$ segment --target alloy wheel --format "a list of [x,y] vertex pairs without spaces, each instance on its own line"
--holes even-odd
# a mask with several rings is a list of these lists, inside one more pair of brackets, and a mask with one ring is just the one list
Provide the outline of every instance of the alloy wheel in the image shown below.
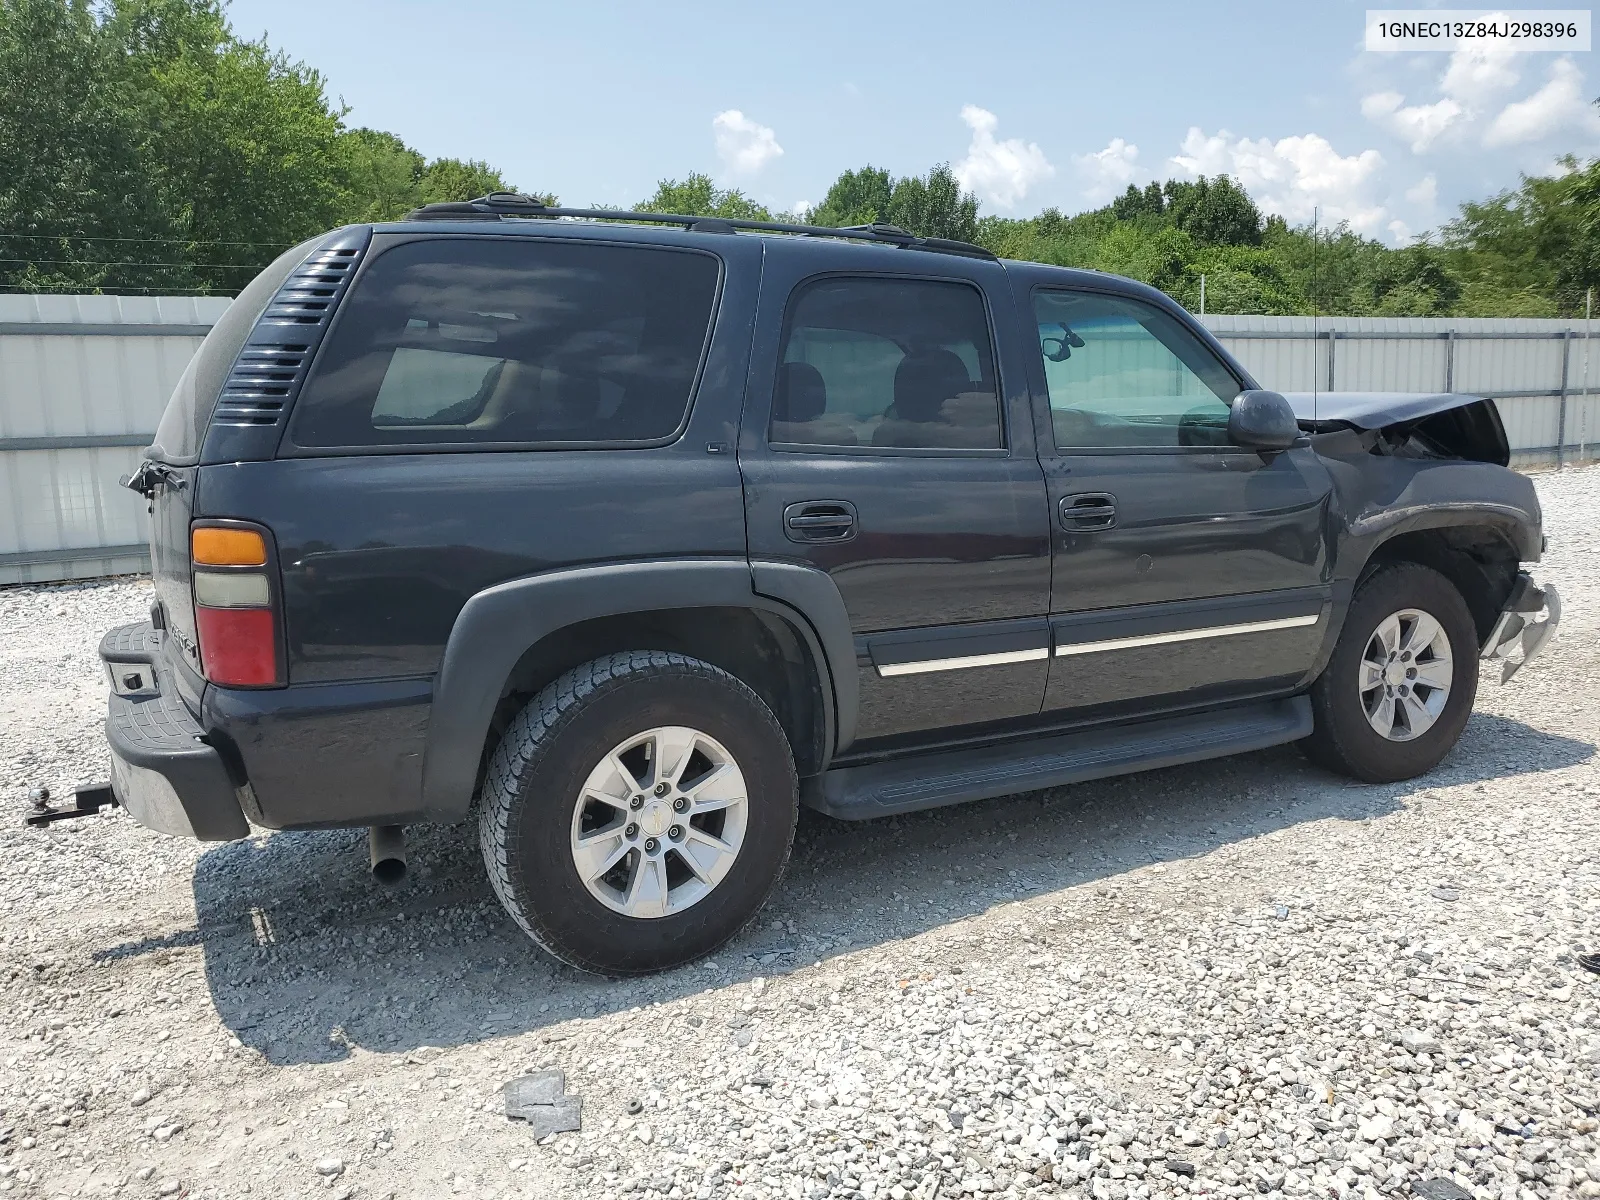
[[652,919],[673,915],[703,900],[731,870],[742,845],[749,816],[745,776],[728,750],[708,734],[682,725],[649,729],[617,745],[591,770],[576,799],[571,826],[571,853],[578,873],[589,893],[609,908],[630,918]]
[[1439,718],[1449,698],[1453,676],[1453,662],[1449,638],[1440,622],[1423,610],[1407,608],[1391,614],[1379,623],[1367,643],[1359,668],[1359,693],[1368,721],[1376,732],[1390,741],[1409,741],[1427,732]]

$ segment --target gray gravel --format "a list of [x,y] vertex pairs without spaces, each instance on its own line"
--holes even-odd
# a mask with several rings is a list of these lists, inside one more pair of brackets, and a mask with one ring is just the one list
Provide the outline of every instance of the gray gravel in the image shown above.
[[[851,828],[807,816],[788,879],[756,928],[714,961],[639,982],[609,983],[560,968],[525,941],[492,899],[468,827],[423,831],[413,840],[413,880],[391,892],[369,883],[359,833],[273,835],[207,848],[145,832],[119,811],[37,832],[20,828],[28,787],[103,776],[97,634],[146,610],[146,582],[0,591],[0,813],[0,1192],[16,1195],[427,1197],[850,1197],[1271,1195],[1461,1195],[1498,1198],[1600,1196],[1600,978],[1577,967],[1574,952],[1600,948],[1600,782],[1593,749],[1600,726],[1600,468],[1539,476],[1553,546],[1542,573],[1563,588],[1567,622],[1551,653],[1506,690],[1487,685],[1460,747],[1431,777],[1395,787],[1359,787],[1311,769],[1290,749]],[[503,1083],[552,1067],[583,1100],[583,1131],[542,1139],[506,1116]]]

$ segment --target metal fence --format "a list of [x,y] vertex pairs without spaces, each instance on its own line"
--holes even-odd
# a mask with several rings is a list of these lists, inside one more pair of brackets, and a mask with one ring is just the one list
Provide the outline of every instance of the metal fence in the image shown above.
[[[137,463],[173,387],[203,336],[227,307],[227,298],[0,296],[0,584],[90,577],[148,569],[144,503],[115,482]],[[1582,323],[1539,320],[1469,320],[1208,316],[1202,319],[1264,385],[1279,390],[1460,391],[1496,397],[1519,465],[1590,458],[1600,425],[1600,358],[1591,365]]]
[[1585,322],[1535,319],[1333,318],[1209,315],[1201,319],[1265,387],[1281,391],[1463,392],[1495,398],[1513,450],[1514,466],[1591,460],[1600,423],[1600,358],[1591,359]]
[[139,462],[139,449],[148,445],[166,400],[202,338],[227,307],[228,298],[0,295],[0,584],[96,576],[148,569],[144,503],[116,482]]

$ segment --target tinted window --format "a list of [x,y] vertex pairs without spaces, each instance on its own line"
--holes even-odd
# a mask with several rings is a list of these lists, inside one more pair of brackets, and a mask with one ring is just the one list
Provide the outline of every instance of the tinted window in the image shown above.
[[815,445],[967,449],[996,448],[1003,445],[988,318],[980,292],[965,284],[884,278],[832,278],[808,285],[792,300],[785,329],[769,436],[773,442]]
[[642,442],[671,436],[683,421],[708,334],[718,281],[718,263],[710,255],[649,248],[548,240],[466,237],[406,243],[373,260],[346,301],[324,352],[297,405],[290,436],[297,445],[315,447],[435,444]]
[[1216,355],[1177,319],[1153,305],[1122,297],[1061,291],[1036,292],[1035,313],[1057,447],[1164,447],[1225,445],[1230,402],[1240,390],[1239,383]]

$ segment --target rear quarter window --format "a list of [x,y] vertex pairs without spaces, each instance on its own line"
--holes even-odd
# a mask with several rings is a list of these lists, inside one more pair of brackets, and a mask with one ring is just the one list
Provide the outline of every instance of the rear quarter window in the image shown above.
[[720,277],[720,262],[697,251],[585,242],[472,236],[413,241],[394,247],[372,260],[352,289],[294,411],[289,440],[302,448],[518,445],[649,444],[673,437],[685,420],[709,334]]

